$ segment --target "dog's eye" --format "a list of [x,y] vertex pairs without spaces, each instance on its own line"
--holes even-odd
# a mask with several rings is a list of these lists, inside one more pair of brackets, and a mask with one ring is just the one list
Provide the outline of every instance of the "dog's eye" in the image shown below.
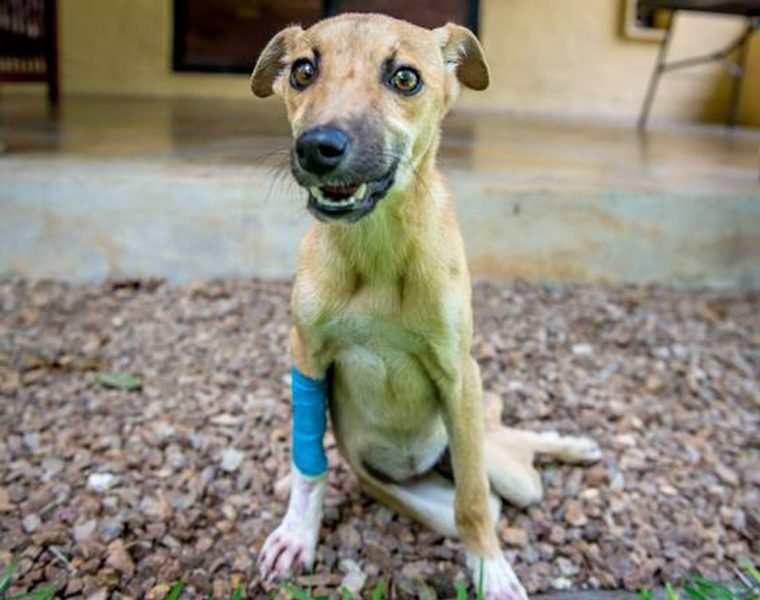
[[290,83],[293,88],[297,90],[302,90],[312,83],[316,76],[317,72],[315,65],[309,59],[300,59],[294,63],[291,72],[290,79]]
[[418,92],[421,87],[421,79],[419,74],[415,69],[408,67],[399,67],[391,77],[390,82],[391,86],[396,90],[405,95],[412,95]]

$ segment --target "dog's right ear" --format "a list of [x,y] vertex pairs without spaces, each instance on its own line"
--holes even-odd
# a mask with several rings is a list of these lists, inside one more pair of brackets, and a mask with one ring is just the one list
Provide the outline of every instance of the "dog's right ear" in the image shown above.
[[269,42],[260,55],[253,70],[250,81],[251,89],[256,96],[262,98],[270,96],[274,93],[274,84],[285,65],[283,60],[294,40],[304,29],[296,25],[285,28],[274,36]]
[[476,37],[468,28],[452,23],[446,25],[433,30],[441,45],[445,63],[450,67],[454,67],[457,78],[462,85],[471,89],[481,91],[488,87],[490,78],[488,65],[486,61],[483,49]]

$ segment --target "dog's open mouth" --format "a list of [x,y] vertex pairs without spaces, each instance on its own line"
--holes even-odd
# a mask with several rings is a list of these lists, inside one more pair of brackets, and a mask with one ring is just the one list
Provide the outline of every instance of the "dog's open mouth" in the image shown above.
[[370,213],[393,185],[396,171],[395,163],[387,174],[379,179],[370,181],[336,185],[324,184],[308,188],[309,194],[308,208],[315,217],[325,222],[334,221],[355,222]]

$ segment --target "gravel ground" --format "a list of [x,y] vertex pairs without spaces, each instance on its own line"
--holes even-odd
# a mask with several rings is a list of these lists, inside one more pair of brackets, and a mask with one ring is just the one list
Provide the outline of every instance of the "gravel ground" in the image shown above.
[[[190,593],[228,597],[232,586],[243,581],[252,597],[266,597],[256,577],[255,553],[285,510],[275,483],[288,469],[288,284],[245,281],[174,287],[151,281],[126,281],[90,286],[4,281],[0,293],[0,560],[18,559],[18,590],[46,581],[62,582],[65,597],[92,598],[164,597],[170,582],[183,577]],[[592,435],[603,445],[604,461],[589,469],[543,464],[546,493],[543,503],[526,511],[506,508],[499,533],[522,581],[531,592],[571,588],[637,588],[680,579],[688,571],[727,580],[738,557],[760,558],[754,545],[760,536],[760,292],[686,292],[655,288],[599,286],[559,287],[478,283],[474,294],[478,335],[473,349],[483,369],[486,390],[503,400],[502,421],[522,427]],[[331,475],[318,568],[308,581],[318,588],[373,587],[378,576],[389,580],[397,598],[453,597],[453,580],[464,572],[458,544],[444,539],[370,501],[331,448]],[[143,387],[132,392],[106,388],[96,375],[102,370],[141,374]]]

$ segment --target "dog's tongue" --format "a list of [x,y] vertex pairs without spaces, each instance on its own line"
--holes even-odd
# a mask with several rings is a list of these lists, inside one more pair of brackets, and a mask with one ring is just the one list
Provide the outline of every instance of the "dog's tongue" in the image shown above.
[[333,199],[339,199],[337,200],[348,198],[354,195],[359,188],[359,184],[351,184],[353,185],[335,186],[322,186],[321,190],[324,196]]

